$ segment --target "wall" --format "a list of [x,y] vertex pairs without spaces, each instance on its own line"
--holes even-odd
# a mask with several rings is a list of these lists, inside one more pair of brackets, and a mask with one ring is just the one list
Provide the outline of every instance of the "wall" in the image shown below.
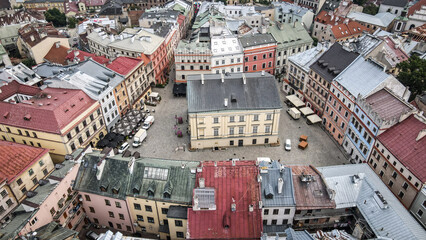
[[124,82],[122,82],[115,87],[114,92],[115,101],[117,102],[117,105],[120,116],[122,116],[129,110],[130,106],[130,102],[128,96],[129,96],[127,92],[125,84],[125,80],[122,81]]
[[6,181],[3,181],[3,183],[0,183],[0,207],[3,207],[5,211],[0,213],[0,224],[9,219],[8,215],[14,208],[18,206],[18,202],[15,198],[12,191],[11,190],[7,184],[6,186]]
[[320,76],[320,75],[311,70],[310,73],[308,81],[306,85],[307,88],[305,92],[305,97],[309,104],[307,104],[317,115],[321,117],[323,113],[325,106],[326,100],[325,96],[326,97],[330,88],[331,84]]
[[[10,183],[10,187],[19,202],[23,201],[26,197],[22,190],[25,187],[27,191],[32,190],[38,186],[38,180],[46,178],[47,174],[54,170],[54,166],[51,158],[48,152],[39,159],[40,160],[36,160],[33,164],[29,166],[19,175]],[[18,184],[17,182],[20,178],[22,180],[22,184]],[[32,169],[34,173],[30,175],[29,170]],[[35,185],[33,180],[35,179]]]
[[417,195],[417,196],[411,206],[410,211],[413,216],[421,223],[424,228],[426,228],[426,190],[424,187]]
[[284,78],[283,85],[283,91],[289,95],[296,94],[299,99],[303,100],[304,98],[304,94],[306,87],[306,79],[308,79],[309,78],[308,73],[298,66],[290,61],[287,61],[287,69],[289,69],[289,71],[287,71],[287,76],[285,80]]
[[[263,207],[262,213],[262,217],[264,225],[283,225],[287,224],[291,225],[293,224],[293,220],[296,209],[295,207]],[[285,212],[286,208],[288,210],[289,208],[290,212],[286,215]],[[274,209],[278,209],[278,214],[274,214]],[[272,224],[272,220],[277,220],[277,224]],[[264,214],[267,212],[268,210],[268,214]]]
[[[278,143],[278,128],[280,113],[280,109],[274,110],[243,111],[233,112],[221,112],[189,114],[189,126],[191,134],[191,147],[196,149],[219,147],[227,147],[232,146],[230,141],[234,141],[233,146],[238,146],[240,140],[243,140],[243,145],[262,145],[266,143],[273,144]],[[239,128],[243,126],[243,134],[239,134]],[[234,128],[234,134],[230,135],[230,128]],[[214,123],[214,118],[218,118],[218,123]],[[269,133],[265,132],[267,126],[269,126]],[[257,127],[257,133],[253,133],[255,127]],[[256,114],[258,117],[258,121],[254,120]],[[270,117],[270,120],[266,120],[269,113]],[[244,117],[243,121],[240,121],[240,117]],[[217,136],[215,136],[215,129],[217,129]],[[233,115],[234,121],[230,122]],[[252,141],[256,138],[256,142]],[[267,142],[264,141],[268,138]]]
[[212,56],[211,59],[211,73],[224,73],[228,72],[232,73],[233,72],[243,72],[243,53],[239,53],[241,54],[225,55],[220,55]]
[[251,72],[264,71],[269,73],[273,75],[274,73],[274,68],[276,44],[269,44],[265,45],[250,47],[244,49],[244,72]]
[[276,53],[276,63],[275,68],[276,66],[276,72],[279,73],[288,71],[288,70],[287,68],[286,70],[288,57],[298,53],[304,52],[312,47],[312,43],[313,41],[308,42],[310,43],[300,43],[296,41],[291,44],[286,44],[278,43]]
[[33,58],[37,64],[44,62],[44,58],[51,48],[56,42],[60,42],[60,46],[61,45],[68,48],[70,47],[69,44],[68,38],[47,37],[39,43],[31,48],[31,50]]

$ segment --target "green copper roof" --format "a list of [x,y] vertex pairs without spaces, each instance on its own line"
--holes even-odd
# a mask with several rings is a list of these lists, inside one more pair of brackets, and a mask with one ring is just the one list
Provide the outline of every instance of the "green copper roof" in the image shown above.
[[[296,22],[295,24],[291,24],[287,23],[279,24],[279,23],[269,27],[268,32],[272,34],[278,44],[277,49],[290,47],[296,45],[305,44],[309,44],[313,42],[312,38],[309,35],[305,28],[300,24]],[[281,25],[281,29],[277,26]]]

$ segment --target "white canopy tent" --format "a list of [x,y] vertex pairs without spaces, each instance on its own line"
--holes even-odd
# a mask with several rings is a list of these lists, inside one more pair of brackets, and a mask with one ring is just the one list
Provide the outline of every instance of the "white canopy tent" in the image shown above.
[[313,114],[314,114],[314,113],[311,108],[307,107],[302,107],[304,108],[300,108],[299,110],[302,114],[303,116],[307,116]]
[[288,95],[290,96],[286,96],[286,99],[297,108],[304,106],[305,106],[305,103],[301,100],[295,95]]
[[317,115],[315,114],[311,114],[313,115],[309,115],[307,118],[307,123],[310,124],[314,124],[320,122],[321,122],[321,118]]

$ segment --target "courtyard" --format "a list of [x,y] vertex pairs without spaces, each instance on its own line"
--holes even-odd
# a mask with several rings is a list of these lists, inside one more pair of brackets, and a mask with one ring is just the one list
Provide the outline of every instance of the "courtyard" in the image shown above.
[[[281,112],[280,123],[280,141],[281,145],[277,147],[264,146],[232,147],[225,150],[219,150],[205,149],[192,152],[188,151],[187,146],[189,146],[189,136],[187,133],[187,102],[185,97],[174,97],[172,93],[173,84],[169,84],[164,88],[156,88],[152,91],[158,92],[162,98],[161,102],[155,107],[147,106],[151,113],[155,118],[154,124],[148,129],[146,140],[137,148],[129,147],[130,152],[138,151],[144,157],[169,159],[206,161],[209,160],[228,160],[232,158],[237,158],[241,160],[254,160],[258,157],[267,157],[277,160],[279,159],[286,164],[290,165],[295,164],[319,166],[336,165],[349,163],[339,146],[330,137],[326,132],[321,129],[321,125],[307,125],[305,117],[295,121],[286,113],[287,107],[284,103],[285,94],[280,91],[283,108]],[[297,148],[300,135],[307,135],[309,146],[304,150]],[[290,139],[292,143],[292,151],[285,151],[283,144],[286,139]],[[183,138],[178,138],[176,134],[177,130],[181,130],[183,134]],[[183,117],[183,124],[177,124],[177,120],[175,117]],[[132,139],[127,140],[131,143]],[[151,111],[155,108],[155,112]]]

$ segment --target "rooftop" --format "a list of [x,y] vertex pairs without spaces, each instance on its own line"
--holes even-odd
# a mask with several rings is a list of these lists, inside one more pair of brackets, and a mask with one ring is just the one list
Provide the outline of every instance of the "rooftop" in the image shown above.
[[344,45],[363,56],[367,56],[369,54],[380,45],[383,41],[382,39],[376,36],[369,34],[365,34],[354,40],[356,41],[344,43]]
[[[61,89],[48,87],[43,90],[35,87],[25,86],[14,81],[0,88],[1,92],[0,99],[4,101],[0,102],[0,113],[3,117],[0,120],[1,124],[35,130],[57,134],[65,134],[62,129],[73,121],[96,102],[88,97],[83,91],[72,89]],[[3,102],[7,99],[16,94],[26,95],[31,98],[22,102],[15,103]]]
[[[188,219],[187,218],[188,207],[184,206],[181,206],[174,205],[170,206],[168,211],[167,214],[167,218]],[[195,180],[194,183],[195,185]]]
[[[41,12],[29,9],[21,9],[19,10],[15,10],[15,12],[11,14],[6,14],[0,17],[0,26],[4,27],[5,26],[16,24],[21,24],[30,22],[38,20],[44,20],[44,16]],[[7,2],[9,1],[4,1]]]
[[109,61],[106,57],[102,56],[97,56],[94,54],[79,50],[71,50],[66,57],[67,60],[76,62],[76,63],[84,61],[88,59],[88,58],[92,58],[95,61],[103,65],[108,63]]
[[274,76],[267,73],[255,72],[257,73],[241,73],[219,74],[189,75],[187,81],[187,88],[188,110],[189,113],[216,111],[241,110],[270,109],[281,109],[281,103]]
[[47,23],[33,22],[33,23],[26,25],[18,30],[19,35],[24,42],[32,47],[38,44],[39,43],[47,37],[63,37],[65,36],[60,35],[59,31],[55,28],[54,27],[52,23]]
[[299,210],[322,209],[335,208],[336,206],[335,202],[332,198],[330,190],[319,173],[317,169],[312,166],[288,166],[292,169],[296,204],[296,209]]
[[[260,187],[256,179],[258,173],[258,169],[254,161],[235,161],[235,167],[231,161],[219,161],[215,162],[203,162],[201,166],[202,172],[197,172],[196,188],[194,191],[194,204],[204,205],[206,201],[211,202],[216,206],[214,210],[200,210],[188,209],[188,218],[187,239],[209,239],[213,237],[217,239],[259,239],[263,230],[263,226],[261,220],[262,212],[259,207],[260,195],[259,191]],[[200,181],[204,180],[205,187],[200,186]]]
[[127,74],[133,73],[131,72],[142,63],[143,63],[143,60],[134,58],[119,56],[121,57],[118,57],[113,61],[109,64],[106,67],[122,75],[127,76]]
[[18,83],[32,86],[37,84],[42,80],[39,75],[22,63],[20,63],[17,65],[8,67],[1,69],[0,70],[0,85],[2,86],[13,81],[17,81]]
[[335,38],[336,39],[346,38],[355,35],[360,34],[364,31],[368,29],[367,28],[359,23],[354,21],[350,21],[347,23],[342,23],[337,25],[333,25],[331,28],[332,31]]
[[424,137],[426,126],[425,122],[419,120],[417,116],[411,115],[406,119],[393,126],[383,133],[378,136],[378,139],[383,145],[388,150],[412,173],[423,183],[426,182],[426,137]]
[[[261,186],[261,192],[262,202],[264,207],[273,207],[292,206],[296,206],[293,183],[292,172],[290,168],[283,165],[277,161],[273,161],[272,163],[265,162],[261,162],[259,166],[262,179]],[[282,185],[280,190],[280,178]]]
[[368,23],[382,27],[388,27],[393,21],[396,17],[396,15],[394,15],[388,12],[378,13],[376,15],[372,15],[364,13],[358,12],[350,12],[347,17],[356,21],[358,21]]
[[417,12],[423,7],[421,6],[426,6],[426,0],[420,0],[418,1],[413,5],[409,8],[407,16],[411,16]]
[[405,7],[407,5],[408,1],[409,0],[385,0],[380,4],[382,5],[386,5],[398,7]]
[[348,66],[358,57],[357,53],[347,51],[338,43],[334,43],[318,60],[310,66],[312,70],[322,76],[326,81],[330,82],[342,71]]
[[54,63],[62,65],[67,65],[66,56],[67,58],[69,48],[66,47],[58,44],[53,44],[51,48],[48,53],[44,56],[44,59],[51,63]]
[[386,88],[384,88],[372,94],[365,99],[374,112],[378,114],[378,117],[383,120],[388,121],[394,119],[399,119],[400,115],[414,108],[402,99],[398,97]]
[[322,54],[328,50],[329,46],[327,43],[325,44],[318,43],[317,47],[313,47],[305,51],[288,57],[288,60],[304,70],[305,72],[309,72],[309,68],[312,64],[313,63],[318,60],[318,58],[322,56]]
[[76,238],[78,237],[78,232],[64,227],[60,226],[60,224],[55,222],[52,222],[48,224],[35,230],[33,236],[37,237],[37,239],[42,240],[62,240],[67,239],[71,237]]
[[211,51],[213,56],[216,55],[225,55],[238,54],[242,53],[243,50],[237,37],[229,35],[225,36],[221,35],[223,36],[216,36],[212,38],[211,39]]
[[424,239],[425,231],[416,221],[387,187],[375,173],[367,164],[347,164],[349,165],[330,166],[318,168],[328,185],[335,193],[336,209],[343,209],[353,207],[357,207],[359,211],[375,234],[377,238],[402,239]]
[[340,17],[333,14],[329,14],[329,12],[324,10],[323,10],[315,17],[314,21],[317,22],[327,25],[335,25],[340,24],[344,22],[345,18]]
[[272,4],[275,8],[279,13],[288,14],[292,14],[303,17],[308,11],[312,11],[310,9],[286,2],[273,2]]
[[[357,58],[339,74],[335,79],[338,83],[344,87],[349,93],[356,97],[360,94],[362,96],[366,96],[389,79],[395,79],[392,75],[385,73],[383,67],[369,60],[364,59],[361,55]],[[362,69],[362,71],[359,70]]]
[[261,34],[247,35],[239,38],[239,42],[240,41],[243,48],[251,47],[255,46],[259,46],[269,44],[276,44],[276,42],[272,35],[268,33],[266,34]]
[[49,149],[39,148],[11,142],[0,141],[0,182],[6,179],[10,183],[18,176],[22,173],[28,168],[36,162],[42,157],[49,152]]
[[306,30],[302,24],[296,22],[296,23],[292,24],[286,23],[278,23],[268,28],[268,32],[271,33],[278,44],[278,48],[283,47],[287,47],[296,45],[313,43],[313,41],[309,34]]

